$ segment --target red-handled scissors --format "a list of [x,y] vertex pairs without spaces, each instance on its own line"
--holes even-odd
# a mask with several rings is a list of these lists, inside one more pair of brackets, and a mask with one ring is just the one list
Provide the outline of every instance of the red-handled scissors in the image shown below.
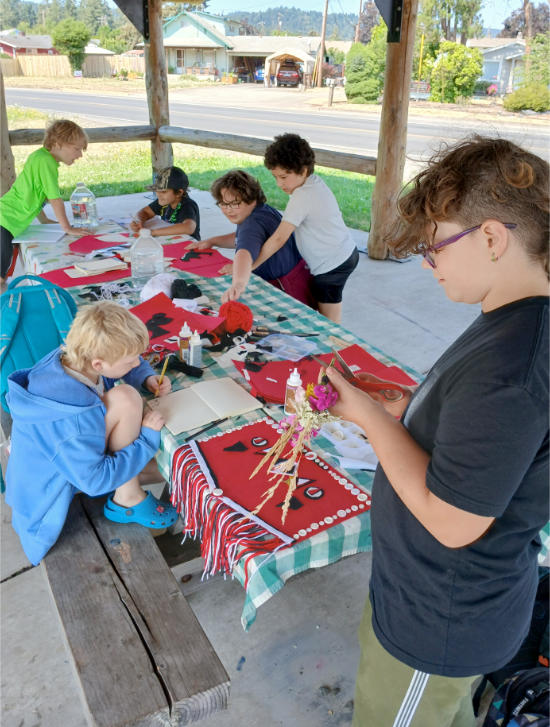
[[[404,396],[406,389],[392,382],[381,381],[367,381],[360,378],[353,372],[338,352],[332,348],[332,353],[336,358],[342,370],[340,372],[346,380],[359,389],[366,392],[377,392],[383,396],[388,402],[396,402],[401,400]],[[331,365],[316,356],[311,357],[325,369]]]

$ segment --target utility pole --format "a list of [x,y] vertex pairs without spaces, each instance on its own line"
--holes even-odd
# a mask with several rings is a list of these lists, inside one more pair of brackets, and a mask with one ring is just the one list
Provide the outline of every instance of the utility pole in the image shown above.
[[325,0],[321,34],[321,38],[319,50],[319,65],[317,77],[317,86],[321,88],[323,81],[323,65],[325,54],[325,46],[326,28],[328,9],[328,0]]
[[360,0],[359,12],[357,25],[356,25],[354,42],[357,43],[359,42],[360,38],[361,16],[362,14],[362,4],[363,0]]

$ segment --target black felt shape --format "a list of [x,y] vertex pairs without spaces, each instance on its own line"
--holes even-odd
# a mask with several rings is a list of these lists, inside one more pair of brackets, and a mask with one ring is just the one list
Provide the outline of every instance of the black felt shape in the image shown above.
[[200,289],[195,283],[189,283],[185,280],[181,278],[177,278],[172,282],[171,289],[171,298],[193,299],[201,296],[202,294]]
[[224,448],[224,451],[235,452],[242,452],[247,450],[248,448],[243,442],[239,441],[234,444]]
[[197,367],[192,366],[180,360],[177,355],[172,355],[168,364],[167,369],[179,371],[189,376],[196,378],[200,378],[203,374],[203,370]]
[[286,320],[289,319],[285,316],[281,314],[276,318],[277,322],[281,322]]

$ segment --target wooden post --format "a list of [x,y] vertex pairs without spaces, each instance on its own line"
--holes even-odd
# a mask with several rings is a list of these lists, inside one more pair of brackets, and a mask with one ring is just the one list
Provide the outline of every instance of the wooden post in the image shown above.
[[316,84],[319,87],[321,87],[323,83],[323,66],[325,55],[325,49],[326,29],[328,9],[328,0],[325,0],[324,12],[323,13],[321,36],[319,50],[319,57],[320,59]]
[[4,195],[10,188],[15,180],[16,176],[15,171],[15,165],[10,143],[5,98],[3,75],[0,69],[0,196]]
[[149,26],[149,41],[145,43],[145,76],[150,122],[156,128],[157,136],[151,143],[151,152],[153,173],[154,177],[160,170],[173,164],[173,153],[171,144],[161,142],[158,136],[158,129],[162,126],[169,125],[169,111],[166,63],[163,41],[162,12],[162,0],[148,0]]
[[404,0],[401,33],[401,41],[397,43],[388,43],[387,50],[384,88],[379,137],[375,184],[372,203],[372,220],[368,244],[368,253],[371,258],[382,259],[387,258],[387,248],[383,239],[396,215],[396,204],[402,184],[405,159],[408,110],[418,0]]

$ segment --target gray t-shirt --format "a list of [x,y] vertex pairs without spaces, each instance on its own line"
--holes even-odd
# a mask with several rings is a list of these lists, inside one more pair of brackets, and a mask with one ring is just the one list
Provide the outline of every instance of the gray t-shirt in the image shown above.
[[335,269],[348,259],[356,247],[350,233],[344,222],[334,194],[319,176],[313,174],[306,178],[304,184],[293,191],[283,215],[283,220],[297,227],[294,233],[298,250],[308,265],[312,275],[319,275]]

